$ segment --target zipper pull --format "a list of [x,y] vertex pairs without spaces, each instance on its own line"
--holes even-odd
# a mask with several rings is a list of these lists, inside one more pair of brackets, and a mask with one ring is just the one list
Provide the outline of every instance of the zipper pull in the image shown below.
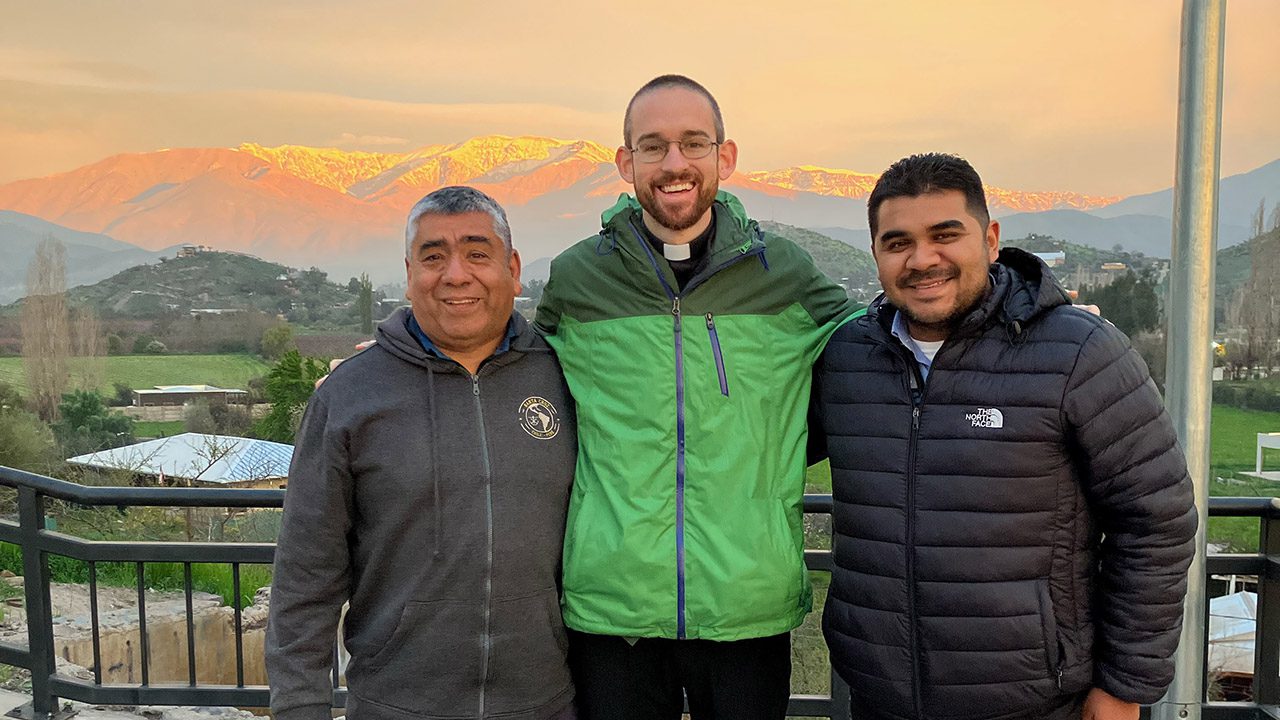
[[1063,671],[1060,667],[1056,673],[1056,677],[1057,687],[1059,691],[1062,691],[1063,685]]
[[673,298],[672,314],[675,316],[680,316],[680,298],[681,297],[677,296]]
[[478,375],[472,375],[471,377],[473,384],[473,393],[476,397],[480,395],[480,390],[478,384]]
[[713,314],[709,312],[705,315],[707,326],[709,330],[714,330],[714,325]]
[[917,406],[913,408],[912,421],[912,426],[913,430],[918,430],[919,426],[920,408]]

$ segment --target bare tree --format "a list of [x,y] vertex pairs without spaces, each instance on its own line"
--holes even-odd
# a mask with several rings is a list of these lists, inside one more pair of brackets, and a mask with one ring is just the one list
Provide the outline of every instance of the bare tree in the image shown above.
[[1274,231],[1280,228],[1280,202],[1277,202],[1273,207],[1272,211],[1269,217],[1268,226],[1268,231]]
[[1251,226],[1252,232],[1251,237],[1255,238],[1263,234],[1265,227],[1266,209],[1265,207],[1266,201],[1265,197],[1260,199],[1258,207],[1252,218]]
[[58,420],[58,406],[69,380],[67,361],[69,350],[68,323],[66,300],[65,249],[59,240],[47,234],[37,247],[36,253],[28,268],[27,279],[27,295],[23,302],[21,317],[24,363],[30,400],[38,416],[47,422]]
[[89,391],[97,391],[104,385],[106,373],[105,362],[105,339],[103,335],[100,321],[95,310],[90,307],[78,307],[72,315],[72,340],[73,354],[78,360],[79,369],[77,387]]
[[1249,241],[1251,269],[1242,294],[1239,313],[1240,322],[1247,332],[1247,344],[1240,358],[1241,364],[1247,369],[1261,365],[1269,372],[1273,362],[1277,341],[1280,336],[1280,237],[1259,235]]

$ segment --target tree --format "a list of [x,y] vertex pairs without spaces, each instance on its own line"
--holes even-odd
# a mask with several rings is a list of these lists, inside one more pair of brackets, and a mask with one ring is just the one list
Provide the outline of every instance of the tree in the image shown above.
[[373,318],[372,314],[373,304],[373,289],[371,281],[366,273],[362,273],[359,280],[359,291],[357,303],[360,319],[360,328],[363,334],[371,334],[373,330]]
[[95,310],[90,307],[78,307],[72,315],[72,327],[73,355],[79,359],[80,367],[80,375],[78,385],[81,389],[93,390],[104,385],[106,373],[105,361],[106,349],[100,321]]
[[1128,270],[1124,275],[1108,285],[1097,288],[1086,288],[1081,291],[1079,303],[1098,305],[1106,318],[1131,337],[1142,331],[1155,329],[1160,323],[1160,305],[1155,291],[1156,281],[1148,274],[1138,275]]
[[64,395],[59,407],[61,419],[52,427],[65,455],[72,456],[132,444],[134,440],[133,420],[123,414],[109,410],[98,393],[93,391],[76,390]]
[[260,342],[262,356],[270,360],[278,360],[287,352],[295,347],[292,328],[287,324],[278,324],[263,331]]
[[200,401],[189,404],[184,413],[184,429],[188,432],[234,436],[238,437],[246,434],[253,427],[253,421],[248,411],[242,406],[231,405],[222,400]]
[[1280,234],[1271,233],[1254,237],[1249,241],[1250,275],[1243,288],[1239,309],[1239,321],[1247,333],[1247,344],[1232,358],[1247,371],[1260,364],[1269,368],[1280,332],[1280,286]]
[[22,398],[13,387],[5,383],[0,383],[0,465],[35,472],[46,472],[56,460],[53,435],[48,426],[37,417],[25,410]]
[[47,234],[38,245],[27,272],[27,295],[22,304],[21,322],[24,364],[31,401],[37,416],[46,422],[57,421],[59,401],[69,382],[67,363],[69,343],[66,297],[65,250],[61,242]]
[[1263,234],[1266,228],[1265,224],[1266,210],[1265,206],[1266,202],[1265,196],[1260,199],[1258,207],[1252,218],[1251,226],[1252,232],[1251,238],[1255,238]]
[[314,391],[316,381],[327,371],[321,362],[312,358],[304,358],[295,350],[288,350],[267,374],[265,392],[268,402],[272,403],[272,408],[254,427],[254,434],[260,438],[285,443],[292,443],[307,401]]

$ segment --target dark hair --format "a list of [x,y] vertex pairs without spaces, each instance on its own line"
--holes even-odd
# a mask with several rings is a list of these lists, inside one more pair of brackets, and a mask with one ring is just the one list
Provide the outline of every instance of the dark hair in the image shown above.
[[677,74],[667,74],[654,78],[641,87],[632,97],[627,106],[624,118],[624,146],[630,147],[632,126],[631,117],[632,109],[638,98],[647,93],[655,90],[667,88],[683,88],[700,94],[709,102],[713,115],[716,138],[716,143],[723,143],[725,138],[724,124],[719,106],[715,98],[704,86],[688,77]]
[[493,198],[474,188],[466,186],[446,186],[430,193],[419,200],[410,211],[406,225],[405,244],[406,257],[410,256],[420,220],[427,215],[439,215],[450,216],[478,212],[486,213],[492,220],[494,232],[503,243],[509,256],[512,249],[512,237],[508,220],[504,210]]
[[868,199],[868,218],[871,238],[873,243],[878,230],[878,209],[885,200],[898,197],[914,197],[951,190],[961,191],[965,197],[967,209],[985,230],[990,220],[981,178],[969,162],[959,156],[941,153],[912,154],[892,164],[879,178]]

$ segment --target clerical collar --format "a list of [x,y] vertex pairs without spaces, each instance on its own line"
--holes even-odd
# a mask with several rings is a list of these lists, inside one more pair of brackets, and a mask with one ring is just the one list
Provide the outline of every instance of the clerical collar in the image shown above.
[[667,244],[657,238],[645,224],[641,223],[645,238],[654,250],[661,252],[665,259],[673,263],[694,263],[704,258],[715,234],[716,224],[716,210],[714,205],[711,209],[711,221],[706,229],[689,243],[678,245]]
[[692,254],[690,244],[673,244],[663,243],[663,254],[666,259],[670,261],[682,261],[690,259]]

